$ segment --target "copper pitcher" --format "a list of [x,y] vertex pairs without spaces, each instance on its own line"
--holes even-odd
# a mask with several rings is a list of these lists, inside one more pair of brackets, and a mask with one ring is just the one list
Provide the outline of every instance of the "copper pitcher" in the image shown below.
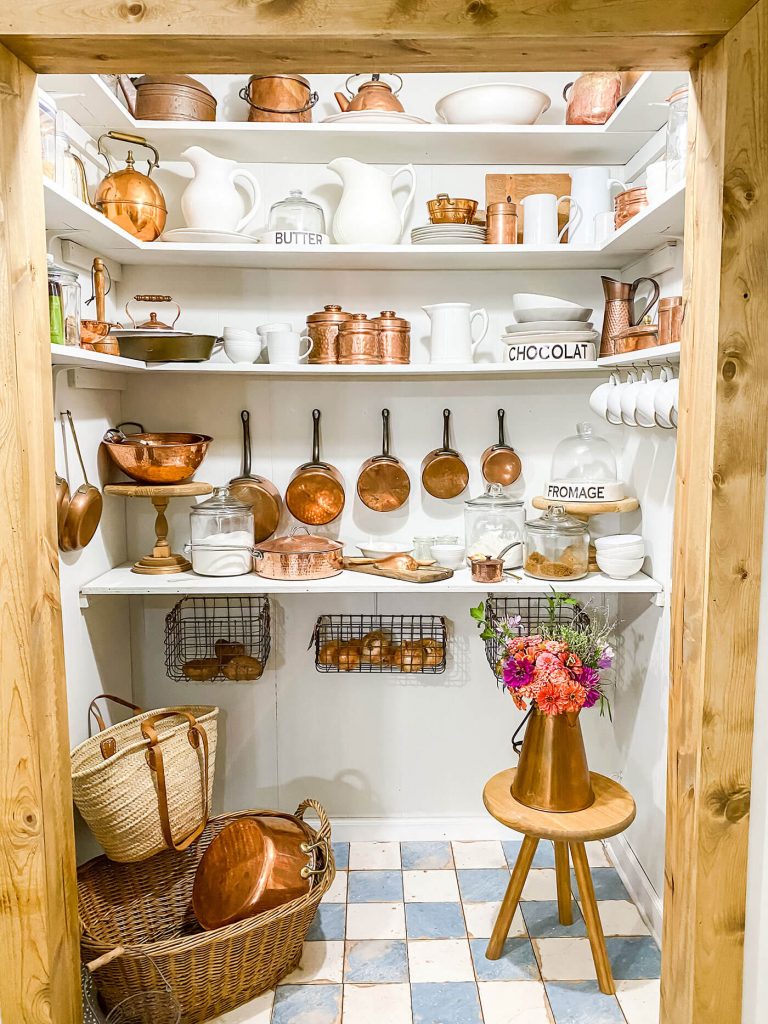
[[335,92],[334,96],[342,112],[373,111],[387,111],[404,112],[404,108],[397,98],[403,84],[402,78],[396,74],[388,76],[399,79],[399,86],[394,90],[385,82],[380,80],[380,74],[373,74],[370,80],[362,82],[353,96],[349,83],[362,76],[356,74],[348,77],[345,84],[349,99],[343,92]]
[[[602,276],[605,299],[605,306],[600,351],[600,357],[616,355],[614,338],[616,334],[640,323],[659,298],[659,286],[655,279],[648,277],[640,277],[630,283],[626,283]],[[644,282],[650,283],[652,289],[651,296],[642,311],[636,316],[634,306],[637,289]]]

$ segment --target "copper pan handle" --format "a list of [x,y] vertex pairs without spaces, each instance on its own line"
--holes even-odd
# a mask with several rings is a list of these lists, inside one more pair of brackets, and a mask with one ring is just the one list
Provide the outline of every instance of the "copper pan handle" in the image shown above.
[[505,438],[504,420],[505,414],[504,410],[500,408],[497,413],[499,430],[499,447],[506,447]]
[[449,409],[443,409],[443,449],[446,451],[450,449],[450,418],[451,414]]
[[251,473],[251,463],[252,459],[251,450],[250,417],[248,410],[241,410],[241,417],[243,432],[243,476],[248,477]]
[[315,464],[319,463],[320,459],[319,438],[319,429],[321,414],[320,409],[314,409],[312,413],[313,423],[313,435],[312,462]]
[[389,418],[390,414],[388,409],[383,409],[382,412],[383,430],[382,453],[383,457],[389,457],[390,447],[390,431]]

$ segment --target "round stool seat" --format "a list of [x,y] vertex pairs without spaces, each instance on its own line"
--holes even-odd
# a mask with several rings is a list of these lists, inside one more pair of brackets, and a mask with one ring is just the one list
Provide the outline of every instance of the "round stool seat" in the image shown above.
[[528,807],[518,802],[512,795],[511,789],[517,768],[510,768],[496,774],[485,785],[483,795],[485,807],[494,818],[508,827],[527,835],[542,839],[566,842],[586,842],[600,840],[616,835],[625,830],[635,818],[636,806],[631,794],[620,784],[609,778],[594,772],[590,773],[591,783],[596,798],[589,808],[573,812],[549,812]]

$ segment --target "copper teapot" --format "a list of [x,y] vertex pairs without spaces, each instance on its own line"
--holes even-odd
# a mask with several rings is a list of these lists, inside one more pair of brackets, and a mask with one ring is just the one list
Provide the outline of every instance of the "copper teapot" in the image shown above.
[[[162,232],[166,224],[167,210],[164,196],[159,186],[150,177],[152,170],[159,167],[159,155],[156,149],[141,136],[113,131],[100,135],[97,145],[98,154],[106,160],[109,172],[97,186],[93,202],[89,200],[84,166],[79,157],[74,156],[79,172],[84,202],[100,212],[113,223],[143,241],[154,241]],[[109,154],[100,147],[104,137],[144,147],[152,151],[153,159],[148,161],[148,174],[136,171],[132,150],[128,151],[125,168],[114,170]]]
[[334,92],[335,97],[342,112],[377,111],[387,111],[404,112],[404,108],[397,98],[397,94],[401,91],[403,83],[401,76],[394,74],[388,77],[397,78],[400,84],[394,92],[387,83],[380,80],[380,74],[373,74],[370,80],[361,83],[355,95],[352,95],[350,84],[353,80],[363,76],[356,74],[348,77],[345,85],[349,98],[343,92]]

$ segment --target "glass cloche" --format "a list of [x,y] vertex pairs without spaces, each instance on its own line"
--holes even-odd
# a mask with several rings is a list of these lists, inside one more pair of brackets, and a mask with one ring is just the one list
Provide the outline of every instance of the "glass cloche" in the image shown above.
[[321,207],[304,196],[301,190],[292,189],[286,198],[272,205],[269,212],[268,227],[269,231],[286,231],[305,232],[325,235],[325,216]]
[[553,454],[550,480],[547,486],[546,497],[551,500],[596,502],[620,500],[626,496],[624,483],[618,480],[616,459],[610,444],[603,438],[593,433],[591,424],[578,422],[576,434],[567,437],[558,444]]
[[522,547],[525,512],[523,501],[511,498],[504,492],[504,488],[498,482],[487,485],[484,493],[465,501],[465,540],[468,559],[479,557],[499,557],[504,550],[504,568],[516,568],[522,565],[523,554]]

